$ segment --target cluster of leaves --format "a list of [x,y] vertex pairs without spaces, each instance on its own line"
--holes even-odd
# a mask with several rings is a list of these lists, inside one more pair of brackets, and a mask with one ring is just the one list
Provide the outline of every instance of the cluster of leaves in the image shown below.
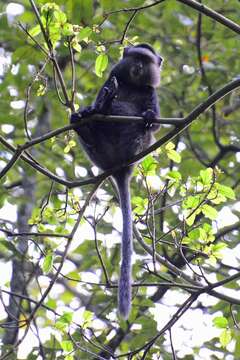
[[219,339],[222,346],[225,347],[229,344],[232,339],[232,332],[230,328],[228,319],[222,316],[220,317],[221,316],[213,318],[213,322],[214,326],[219,329],[222,329],[222,331],[219,336]]
[[[218,169],[206,168],[208,169],[200,170],[199,176],[187,176],[187,178],[183,178],[182,174],[177,170],[168,171],[162,178],[168,181],[168,194],[172,197],[178,195],[181,202],[179,213],[182,213],[183,221],[189,226],[185,229],[186,235],[181,239],[182,244],[187,245],[194,250],[200,250],[206,254],[210,259],[212,263],[216,263],[216,260],[222,258],[222,251],[228,246],[223,242],[214,243],[215,239],[214,232],[212,225],[212,221],[217,219],[219,212],[215,206],[225,203],[229,200],[237,200],[234,191],[231,187],[221,184],[216,180],[221,177],[221,171]],[[142,161],[140,169],[141,173],[146,177],[156,176],[159,170],[158,161],[150,155]],[[175,145],[170,141],[162,151],[162,155],[166,155],[170,160],[178,164],[181,164],[181,155],[174,149]],[[139,215],[144,214],[148,206],[148,199],[138,196],[133,197],[134,211]],[[206,223],[195,225],[196,216],[200,216],[211,221],[210,223]],[[161,165],[161,157],[159,162]],[[173,236],[176,236],[174,231]]]
[[[54,49],[58,46],[59,42],[63,41],[65,46],[71,46],[75,51],[79,53],[82,51],[82,47],[79,43],[83,42],[87,44],[93,42],[92,35],[97,34],[99,31],[97,27],[81,26],[72,24],[67,21],[67,16],[60,8],[56,3],[45,3],[41,8],[41,16],[40,18],[42,25],[47,37],[51,43],[52,48]],[[107,68],[108,64],[108,56],[105,52],[106,50],[104,46],[97,46],[96,49],[99,54],[98,55],[95,62],[95,71],[97,76],[102,77],[104,72]],[[31,29],[30,29],[29,33],[31,37],[37,37],[38,35],[42,35],[42,30],[40,24],[38,24]]]
[[[43,28],[46,33],[47,37],[50,41],[54,50],[60,41],[70,37],[71,41],[70,43],[73,49],[78,52],[81,52],[82,49],[79,43],[82,41],[88,42],[93,30],[89,27],[82,27],[78,25],[74,25],[68,22],[66,14],[64,13],[56,3],[45,3],[41,8],[41,15],[40,19],[43,26]],[[29,31],[30,36],[35,37],[38,35],[42,35],[42,30],[40,24],[38,24]]]

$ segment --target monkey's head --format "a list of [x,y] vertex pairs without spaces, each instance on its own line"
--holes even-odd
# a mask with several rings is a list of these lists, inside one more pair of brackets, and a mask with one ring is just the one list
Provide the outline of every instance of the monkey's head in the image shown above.
[[147,44],[141,44],[134,46],[124,48],[123,56],[122,60],[113,68],[112,74],[116,76],[118,80],[134,86],[141,87],[150,86],[154,88],[158,87],[160,82],[160,71],[163,58],[157,54],[151,46]]

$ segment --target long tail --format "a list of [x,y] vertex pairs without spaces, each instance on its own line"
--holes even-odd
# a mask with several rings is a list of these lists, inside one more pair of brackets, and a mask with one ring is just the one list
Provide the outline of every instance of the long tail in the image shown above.
[[127,319],[131,308],[131,280],[132,266],[131,262],[132,248],[132,212],[131,208],[130,187],[130,180],[129,169],[121,170],[121,173],[114,174],[114,178],[117,184],[118,188],[122,213],[123,221],[122,239],[121,258],[121,265],[119,282],[118,293],[118,309],[121,316],[125,319]]

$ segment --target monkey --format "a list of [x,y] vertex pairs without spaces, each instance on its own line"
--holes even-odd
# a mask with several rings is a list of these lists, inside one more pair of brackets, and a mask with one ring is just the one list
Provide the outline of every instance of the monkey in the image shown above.
[[78,135],[80,143],[91,161],[99,168],[104,171],[119,167],[112,175],[113,180],[118,190],[123,221],[120,274],[118,288],[118,310],[121,317],[127,320],[131,307],[131,299],[132,295],[131,286],[131,274],[132,270],[131,258],[133,249],[132,240],[132,215],[130,191],[130,180],[134,165],[123,166],[129,160],[152,144],[154,140],[153,133],[159,129],[160,125],[153,122],[160,114],[159,102],[156,90],[160,83],[160,72],[163,59],[149,44],[140,44],[134,46],[124,47],[122,59],[113,67],[107,80],[100,90],[94,103],[78,112],[71,115],[71,124],[77,124],[82,117],[87,117],[93,114],[135,116],[143,117],[144,121],[131,121],[119,123],[112,121],[90,120],[74,128]]

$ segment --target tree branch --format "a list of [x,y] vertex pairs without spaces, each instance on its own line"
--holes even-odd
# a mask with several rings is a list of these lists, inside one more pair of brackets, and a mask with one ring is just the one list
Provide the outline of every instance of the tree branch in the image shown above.
[[[194,0],[175,0],[186,5],[202,13],[216,21],[220,23],[237,33],[240,34],[240,26],[236,23],[217,12],[213,10],[205,5],[203,5]],[[161,1],[156,1],[151,4],[144,6],[128,8],[125,8],[110,12],[104,15],[107,17],[110,15],[115,14],[121,12],[131,12],[144,10],[148,8],[152,7],[164,2],[165,0],[159,0]]]
[[203,102],[191,111],[188,115],[183,118],[160,118],[154,121],[157,123],[175,125],[175,128],[161,138],[148,148],[135,156],[124,164],[115,167],[94,178],[91,178],[84,181],[71,181],[63,179],[52,173],[33,161],[28,155],[23,153],[27,149],[50,138],[68,130],[78,127],[88,121],[95,120],[108,121],[125,122],[138,121],[144,121],[143,117],[113,116],[108,116],[96,114],[88,118],[80,119],[78,124],[68,125],[60,129],[55,130],[45,135],[32,140],[17,148],[10,144],[0,135],[0,142],[11,151],[15,153],[10,161],[11,162],[10,166],[7,164],[0,174],[0,178],[4,176],[19,158],[21,158],[37,170],[57,182],[64,185],[69,188],[95,183],[103,180],[118,170],[140,160],[141,159],[167,142],[174,138],[189,126],[200,115],[223,97],[240,86],[240,78],[237,78],[216,91]]

